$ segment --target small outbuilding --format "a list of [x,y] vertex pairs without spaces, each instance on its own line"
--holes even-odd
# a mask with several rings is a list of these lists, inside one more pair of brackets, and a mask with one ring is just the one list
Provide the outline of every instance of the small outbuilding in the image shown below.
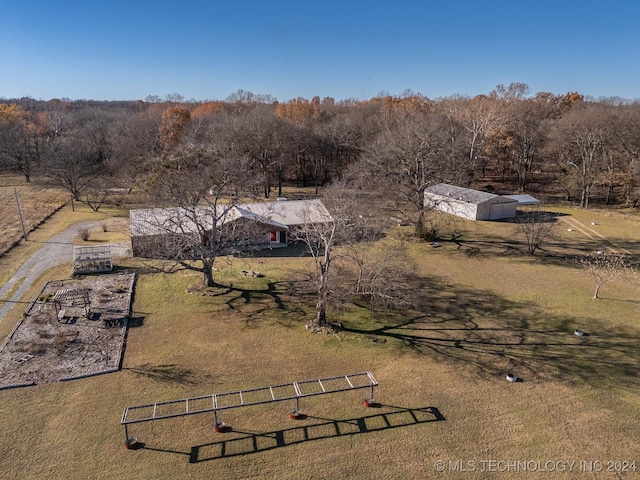
[[73,274],[87,274],[105,272],[109,272],[113,270],[113,263],[110,245],[102,245],[98,246],[76,246],[73,250]]
[[424,196],[424,202],[425,208],[435,209],[447,213],[471,220],[498,220],[515,218],[518,200],[509,197],[452,185],[441,183],[425,189]]

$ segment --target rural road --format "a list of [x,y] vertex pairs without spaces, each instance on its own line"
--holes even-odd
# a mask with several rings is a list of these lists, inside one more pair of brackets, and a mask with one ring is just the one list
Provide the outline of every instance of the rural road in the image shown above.
[[[79,229],[84,228],[92,229],[99,228],[102,222],[81,222],[54,236],[42,244],[41,248],[34,253],[20,268],[0,289],[0,321],[2,321],[8,312],[17,305],[20,299],[33,283],[47,270],[64,263],[72,261],[73,249],[73,240],[77,237]],[[125,244],[111,244],[112,255],[116,257],[125,255],[129,246]],[[10,298],[6,298],[7,294],[13,289],[15,285],[19,285]]]

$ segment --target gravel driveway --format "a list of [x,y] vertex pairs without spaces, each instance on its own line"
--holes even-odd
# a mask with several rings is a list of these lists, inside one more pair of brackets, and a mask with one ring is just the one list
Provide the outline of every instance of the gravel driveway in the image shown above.
[[[20,285],[9,299],[1,300],[4,304],[0,308],[0,321],[2,321],[8,312],[13,308],[28,289],[46,270],[67,262],[71,262],[73,257],[73,240],[77,237],[79,229],[84,228],[90,229],[99,228],[102,222],[81,222],[56,235],[43,243],[41,248],[30,257],[22,266],[0,289],[0,298],[4,298],[15,285],[21,281]],[[125,244],[111,244],[111,252],[114,257],[123,256],[127,253],[129,246]]]

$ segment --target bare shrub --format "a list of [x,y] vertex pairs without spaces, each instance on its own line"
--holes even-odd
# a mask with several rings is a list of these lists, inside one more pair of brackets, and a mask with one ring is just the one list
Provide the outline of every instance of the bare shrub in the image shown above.
[[65,350],[67,345],[67,338],[64,332],[62,331],[58,331],[55,336],[54,339],[54,345],[58,353],[59,354],[63,354]]
[[78,234],[80,238],[84,241],[88,241],[90,237],[90,230],[86,228],[82,228],[78,230]]
[[47,350],[47,346],[46,342],[42,341],[34,341],[24,346],[24,350],[25,352],[32,355],[44,354]]
[[458,235],[461,225],[459,218],[451,215],[434,210],[425,211],[416,227],[416,235],[424,241],[435,241],[449,236],[454,237]]
[[527,248],[528,255],[534,255],[535,253],[553,233],[557,226],[557,222],[554,214],[541,210],[540,206],[525,212],[520,212],[516,217],[516,234],[522,235],[526,238]]
[[49,323],[50,319],[50,315],[46,312],[40,312],[30,315],[30,318],[33,323],[42,325],[45,324]]

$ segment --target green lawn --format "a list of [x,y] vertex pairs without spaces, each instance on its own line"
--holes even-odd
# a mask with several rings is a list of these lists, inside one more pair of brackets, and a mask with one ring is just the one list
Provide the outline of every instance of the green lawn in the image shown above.
[[[214,478],[382,478],[463,478],[469,474],[452,471],[457,462],[475,466],[474,478],[496,478],[489,460],[516,462],[576,461],[572,472],[538,472],[539,478],[584,478],[580,461],[639,461],[637,419],[640,412],[640,341],[638,284],[619,281],[603,286],[600,300],[593,300],[591,280],[563,256],[590,240],[561,229],[543,256],[523,256],[511,224],[460,222],[457,243],[443,240],[439,249],[424,243],[410,243],[417,308],[402,314],[391,312],[370,314],[365,307],[332,314],[345,325],[339,336],[310,334],[303,327],[313,317],[314,299],[292,295],[301,269],[311,269],[308,259],[283,257],[236,259],[218,262],[217,279],[230,287],[214,296],[189,295],[187,288],[200,278],[189,273],[139,275],[135,294],[134,325],[129,331],[122,372],[63,383],[0,391],[0,471],[5,478]],[[371,369],[380,384],[376,396],[381,408],[362,407],[363,392],[356,391],[303,399],[301,409],[308,417],[295,421],[286,417],[293,404],[279,403],[224,411],[221,417],[234,431],[214,434],[212,413],[134,425],[129,432],[145,444],[141,450],[125,450],[121,418],[123,407],[363,371]],[[617,218],[608,228],[607,239],[627,239],[634,248],[638,239],[638,223]],[[242,277],[242,269],[261,271],[264,278]],[[525,380],[514,384],[505,380],[508,371]],[[523,472],[503,472],[500,478],[521,478]],[[433,462],[445,461],[445,472],[436,473]],[[607,216],[589,212],[603,226]],[[584,338],[573,335],[576,327],[588,333]],[[597,478],[617,478],[610,472],[600,472]]]

